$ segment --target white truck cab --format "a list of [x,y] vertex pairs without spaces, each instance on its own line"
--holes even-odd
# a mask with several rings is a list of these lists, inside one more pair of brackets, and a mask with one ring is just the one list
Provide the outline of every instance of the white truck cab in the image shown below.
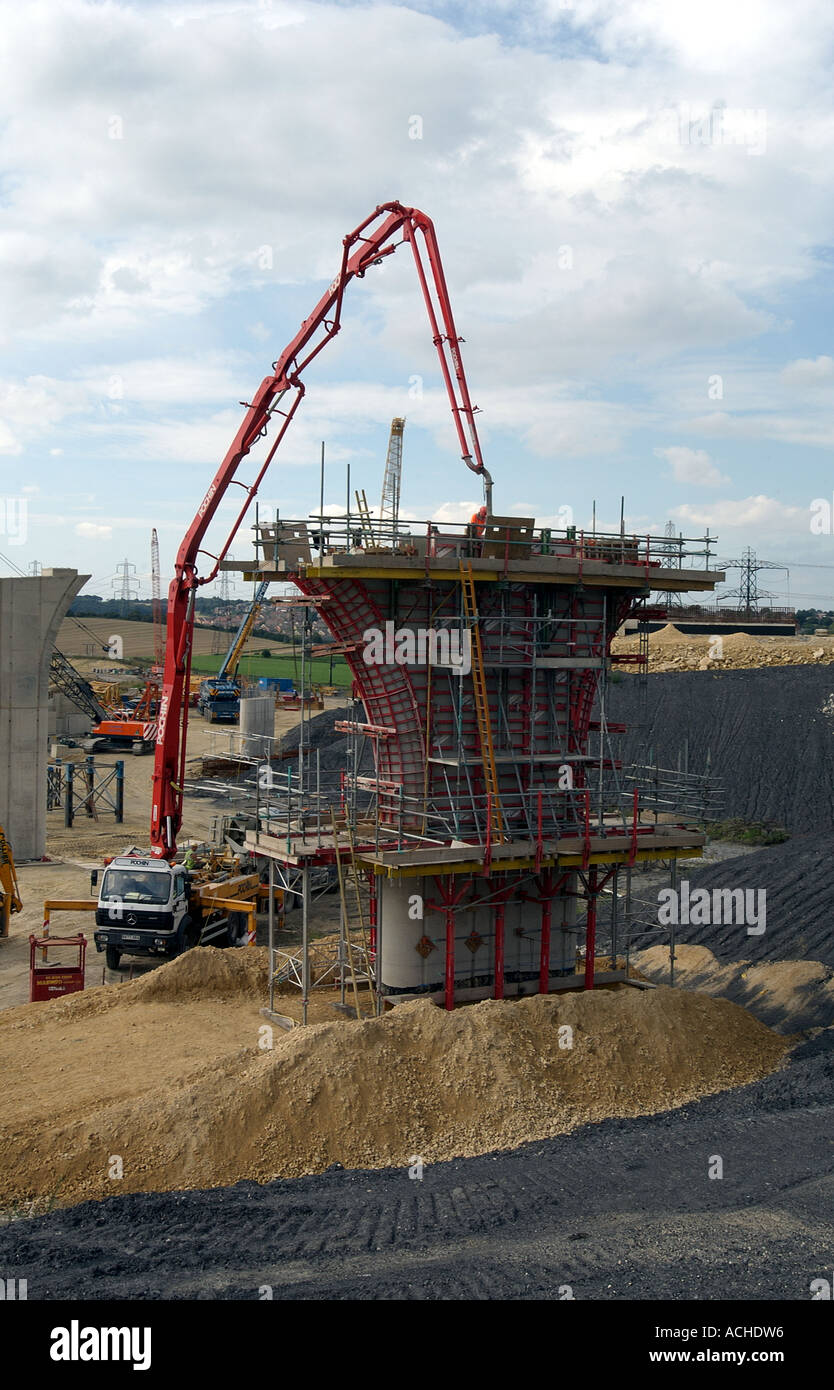
[[197,873],[192,874],[184,864],[170,863],[137,850],[112,859],[104,870],[91,873],[91,893],[98,887],[94,940],[98,952],[105,951],[108,968],[118,970],[122,954],[169,959],[197,945],[242,946],[248,940],[247,913],[234,910],[236,887],[250,896],[257,885],[257,873],[224,879],[221,886],[231,890],[229,907],[210,894],[201,896],[201,889],[212,889]]
[[[121,954],[172,957],[198,942],[200,934],[189,913],[189,885],[187,872],[182,865],[170,864],[152,857],[131,854],[114,858],[103,871],[99,890],[94,938],[97,951],[106,950],[108,968],[118,969]],[[100,871],[94,871],[90,885],[95,888]]]

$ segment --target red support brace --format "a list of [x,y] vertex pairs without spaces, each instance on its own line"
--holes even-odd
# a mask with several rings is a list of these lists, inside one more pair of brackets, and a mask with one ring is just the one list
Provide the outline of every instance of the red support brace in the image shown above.
[[445,1009],[451,1012],[454,1008],[455,976],[455,914],[453,905],[447,904],[445,910],[445,927],[446,931],[445,954]]
[[552,915],[552,897],[547,897],[542,902],[542,917],[540,951],[539,994],[549,993],[550,955],[551,923]]

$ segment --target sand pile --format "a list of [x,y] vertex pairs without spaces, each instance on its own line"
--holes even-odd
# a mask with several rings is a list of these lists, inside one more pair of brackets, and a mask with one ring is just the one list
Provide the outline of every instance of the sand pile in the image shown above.
[[255,999],[263,1003],[268,987],[268,952],[267,948],[247,947],[240,950],[203,949],[189,951],[164,966],[147,974],[128,986],[122,997],[123,1003],[201,999],[214,997]]
[[[676,945],[676,985],[729,999],[749,1010],[770,1027],[785,1033],[820,1027],[826,1028],[834,1025],[834,971],[829,965],[813,960],[785,960],[752,964],[748,961],[721,962],[707,947],[693,945]],[[669,979],[668,947],[654,946],[632,956],[633,964],[646,979],[660,983]]]
[[[770,666],[787,666],[828,664],[834,661],[834,637],[799,637],[755,636],[740,632],[721,634],[721,646],[717,648],[715,636],[686,633],[669,623],[649,635],[649,670],[656,672],[695,670],[749,669]],[[612,654],[636,654],[639,650],[639,638],[635,635],[615,638],[612,644]],[[625,673],[634,673],[643,668],[628,665],[621,668]]]
[[[0,1119],[0,1200],[4,1206],[55,1192],[60,1204],[117,1192],[202,1187],[321,1171],[336,1161],[349,1168],[406,1165],[416,1153],[428,1161],[492,1151],[571,1130],[588,1120],[658,1112],[770,1073],[791,1044],[734,1004],[679,990],[617,990],[480,1004],[448,1014],[424,1000],[400,1006],[382,1018],[359,1022],[340,1019],[287,1033],[275,1029],[273,1050],[262,1051],[260,968],[249,953],[202,950],[169,964],[141,981],[89,992],[87,998],[9,1010],[0,1020],[0,1066],[9,1081]],[[115,1155],[121,1160],[123,1177],[111,1179]],[[197,971],[202,982],[200,996],[193,991]]]

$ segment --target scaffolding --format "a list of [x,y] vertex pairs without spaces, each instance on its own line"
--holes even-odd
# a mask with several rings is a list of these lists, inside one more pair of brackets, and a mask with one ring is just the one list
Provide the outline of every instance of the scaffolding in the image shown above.
[[[712,589],[722,575],[710,567],[713,539],[556,531],[523,518],[490,518],[482,528],[373,519],[361,492],[357,512],[306,521],[282,520],[256,528],[256,556],[247,577],[292,581],[308,601],[300,651],[302,673],[312,668],[311,614],[317,608],[355,680],[346,717],[334,723],[345,754],[339,773],[323,768],[310,725],[310,710],[302,707],[298,744],[291,757],[271,739],[248,756],[229,746],[229,759],[252,762],[244,793],[254,818],[246,846],[270,859],[270,883],[298,896],[303,913],[300,951],[283,950],[270,932],[270,1010],[281,984],[300,988],[305,1022],[312,988],[339,985],[342,1006],[350,990],[358,1014],[361,994],[375,1011],[420,993],[444,1003],[561,987],[593,987],[596,980],[622,978],[614,926],[609,968],[601,974],[594,963],[598,904],[609,896],[616,905],[619,874],[637,865],[699,856],[705,836],[693,823],[709,819],[720,797],[712,778],[645,765],[624,769],[616,754],[621,727],[608,717],[608,689],[613,666],[634,658],[611,656],[611,639],[628,616],[646,616],[652,589],[673,593]],[[310,906],[317,891],[331,891],[335,873],[341,904],[338,946],[325,961],[310,940]],[[413,928],[404,909],[414,884],[424,917]],[[324,870],[332,877],[325,888],[315,876]]]

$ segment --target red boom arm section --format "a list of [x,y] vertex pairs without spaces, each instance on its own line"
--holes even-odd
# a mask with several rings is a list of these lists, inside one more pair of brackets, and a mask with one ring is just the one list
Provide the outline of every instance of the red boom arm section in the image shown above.
[[[218,470],[179,549],[168,598],[166,650],[153,779],[150,848],[156,857],[173,859],[181,821],[196,588],[213,580],[305,393],[301,373],[340,329],[343,294],[351,279],[359,277],[406,241],[411,248],[465,464],[484,479],[487,507],[491,512],[491,478],[484,465],[457,336],[433,223],[424,213],[395,202],[381,205],[344,239],[340,272],[259,387],[230,448]],[[224,544],[217,555],[202,550],[202,540],[226,492],[233,482],[244,489],[244,502]],[[235,478],[238,467],[258,439],[266,435],[273,415],[278,417],[278,431],[252,483],[243,483]],[[198,557],[204,553],[212,562],[210,573],[198,578]]]

